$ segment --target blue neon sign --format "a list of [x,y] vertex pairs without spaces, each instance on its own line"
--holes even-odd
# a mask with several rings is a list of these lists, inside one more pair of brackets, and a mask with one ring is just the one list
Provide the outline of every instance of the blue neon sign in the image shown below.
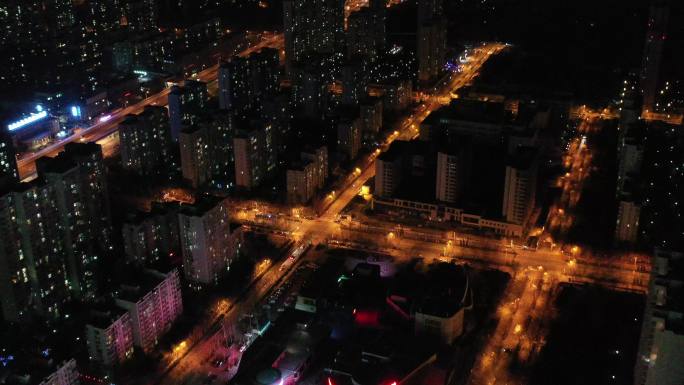
[[70,108],[71,116],[75,118],[80,118],[81,116],[81,108],[78,106],[73,106]]
[[31,124],[43,119],[47,117],[47,111],[42,111],[38,113],[32,113],[27,117],[15,122],[11,123],[7,127],[9,131],[14,131]]

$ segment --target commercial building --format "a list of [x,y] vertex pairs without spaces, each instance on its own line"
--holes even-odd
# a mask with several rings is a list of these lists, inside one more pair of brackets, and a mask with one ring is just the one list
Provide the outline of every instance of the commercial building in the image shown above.
[[170,328],[183,311],[180,282],[177,270],[173,269],[165,273],[154,270],[147,269],[138,274],[130,276],[130,284],[122,285],[119,291],[115,293],[115,301],[118,306],[126,310],[129,314],[132,326],[132,332],[134,345],[140,347],[146,352],[152,351],[162,337]]
[[196,284],[214,284],[228,269],[232,261],[238,253],[242,243],[242,233],[241,228],[230,223],[229,216],[228,200],[206,199],[184,207],[179,214],[180,234],[184,274],[187,280]]
[[[469,145],[455,146],[433,146],[430,142],[416,141],[394,141],[387,151],[378,156],[376,163],[375,185],[372,204],[373,209],[392,215],[406,215],[426,219],[459,223],[497,234],[514,237],[521,236],[524,227],[501,216],[501,182],[492,182],[490,177],[484,185],[470,178],[468,169],[473,162],[470,158]],[[505,164],[494,161],[491,165],[478,162],[483,171],[490,175],[504,175]],[[500,190],[487,191],[498,186]],[[494,157],[485,153],[482,157]],[[468,201],[464,202],[466,196]]]
[[168,96],[168,109],[171,137],[174,141],[178,141],[183,125],[194,125],[198,120],[200,111],[205,108],[208,96],[206,83],[192,80],[186,80],[183,87],[173,86]]
[[[431,288],[418,299],[414,317],[415,334],[434,338],[446,345],[450,345],[464,333],[465,310],[472,306],[471,291],[468,275],[464,268],[437,264],[429,274]],[[448,282],[445,281],[448,276]],[[440,290],[436,290],[439,286]]]

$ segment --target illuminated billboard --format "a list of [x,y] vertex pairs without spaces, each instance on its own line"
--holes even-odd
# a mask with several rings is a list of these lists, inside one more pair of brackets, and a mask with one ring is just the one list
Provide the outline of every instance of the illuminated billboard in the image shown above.
[[15,131],[45,118],[48,116],[47,111],[44,110],[37,113],[33,113],[29,115],[29,116],[15,122],[8,124],[7,128],[10,132]]

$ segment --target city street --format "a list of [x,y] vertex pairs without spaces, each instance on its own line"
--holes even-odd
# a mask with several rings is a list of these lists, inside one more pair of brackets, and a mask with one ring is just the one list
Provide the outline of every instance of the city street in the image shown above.
[[[35,173],[35,160],[44,156],[55,156],[62,151],[67,143],[79,141],[86,142],[91,142],[95,141],[103,145],[103,153],[110,156],[118,154],[118,137],[109,137],[117,132],[119,123],[124,120],[127,115],[141,113],[145,107],[150,105],[167,106],[170,87],[164,90],[137,103],[124,108],[113,111],[109,114],[103,116],[94,124],[73,135],[56,141],[38,151],[24,154],[17,158],[17,164],[21,180],[31,178]],[[284,35],[268,32],[261,34],[260,42],[239,53],[240,56],[246,56],[267,47],[282,49],[284,42]],[[198,73],[193,79],[209,83],[208,87],[217,82],[218,70],[218,63]]]
[[[346,180],[345,187],[338,193],[331,193],[327,207],[318,219],[296,219],[288,230],[296,241],[292,247],[291,252],[301,248],[310,243],[316,244],[328,240],[338,232],[339,224],[335,222],[340,213],[358,193],[359,188],[373,176],[375,171],[375,159],[381,151],[376,151],[367,158],[363,170],[355,170]],[[385,147],[399,137],[415,137],[418,133],[417,126],[434,110],[440,107],[439,99],[450,96],[453,92],[466,85],[476,77],[481,67],[488,58],[505,47],[501,44],[491,43],[476,49],[470,62],[462,72],[451,73],[440,81],[435,87],[436,93],[415,112],[403,120],[399,128],[388,140]],[[198,384],[208,376],[202,364],[210,358],[213,342],[209,340],[210,335],[205,334],[200,341],[187,347],[177,360],[180,364],[174,365],[160,378],[152,382],[156,384]],[[233,303],[225,313],[223,320],[223,324],[234,324],[241,315],[251,312],[265,295],[271,290],[276,282],[284,282],[283,276],[294,270],[292,265],[282,270],[279,263],[270,267],[240,301]],[[282,43],[282,36],[275,35],[262,43],[264,47]],[[212,67],[202,74],[203,79],[215,78],[217,69]],[[259,202],[258,205],[268,208],[267,204]],[[256,215],[254,211],[250,210],[251,215]],[[288,263],[286,259],[280,263]]]

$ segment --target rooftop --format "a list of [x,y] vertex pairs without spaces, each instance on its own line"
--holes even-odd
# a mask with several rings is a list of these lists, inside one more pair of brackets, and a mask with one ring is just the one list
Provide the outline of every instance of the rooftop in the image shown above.
[[134,303],[138,301],[167,278],[172,269],[165,273],[156,270],[148,269],[130,269],[129,273],[126,277],[126,281],[122,284],[120,288],[115,294],[115,298]]

